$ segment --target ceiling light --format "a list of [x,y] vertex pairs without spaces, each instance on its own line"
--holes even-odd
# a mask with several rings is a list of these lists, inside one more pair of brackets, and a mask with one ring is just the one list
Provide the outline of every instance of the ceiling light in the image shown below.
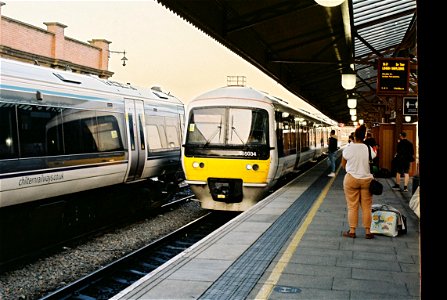
[[322,6],[328,7],[332,7],[337,6],[344,2],[346,0],[315,0],[315,2]]
[[356,74],[354,73],[343,73],[342,76],[342,85],[344,89],[349,90],[353,89],[355,87],[356,83]]
[[356,109],[354,108],[352,109],[350,109],[350,114],[351,116],[356,115]]
[[352,109],[355,108],[356,108],[357,104],[357,99],[353,98],[351,98],[347,100],[347,104],[348,108]]

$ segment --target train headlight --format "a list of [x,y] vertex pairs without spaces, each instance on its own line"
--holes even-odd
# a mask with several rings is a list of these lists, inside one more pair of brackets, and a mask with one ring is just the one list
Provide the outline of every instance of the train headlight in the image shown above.
[[200,168],[198,167],[202,168],[204,167],[204,163],[202,162],[198,163],[200,162],[193,162],[192,166],[194,167],[192,168]]
[[257,164],[252,164],[254,165],[248,164],[246,166],[247,171],[248,170],[252,170],[257,171],[259,169],[259,165]]

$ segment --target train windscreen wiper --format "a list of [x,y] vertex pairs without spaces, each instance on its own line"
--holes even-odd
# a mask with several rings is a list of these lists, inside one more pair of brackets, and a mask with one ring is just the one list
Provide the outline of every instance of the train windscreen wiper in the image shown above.
[[217,134],[219,134],[219,141],[221,136],[221,131],[222,127],[221,124],[217,126],[217,128],[206,142],[203,146],[204,147],[208,146]]

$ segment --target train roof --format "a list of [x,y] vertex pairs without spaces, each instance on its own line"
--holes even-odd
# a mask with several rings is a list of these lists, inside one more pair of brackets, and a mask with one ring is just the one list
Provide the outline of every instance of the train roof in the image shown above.
[[230,86],[232,85],[218,88],[204,93],[194,98],[189,104],[194,105],[194,102],[210,99],[230,99],[253,100],[263,102],[267,104],[270,104],[276,107],[280,106],[291,111],[294,111],[299,113],[318,122],[325,123],[332,126],[338,126],[338,123],[322,115],[314,114],[297,106],[293,106],[286,101],[277,97],[271,95],[267,93],[250,87],[242,86]]
[[164,92],[158,87],[147,88],[137,87],[130,84],[125,84],[110,80],[102,79],[95,75],[74,73],[74,72],[35,65],[28,63],[2,58],[0,58],[0,66],[2,81],[0,84],[4,85],[3,81],[5,77],[29,80],[35,80],[44,83],[62,87],[73,88],[80,88],[87,91],[88,90],[98,92],[110,93],[116,95],[135,97],[142,97],[174,104],[183,105],[181,101],[171,94]]

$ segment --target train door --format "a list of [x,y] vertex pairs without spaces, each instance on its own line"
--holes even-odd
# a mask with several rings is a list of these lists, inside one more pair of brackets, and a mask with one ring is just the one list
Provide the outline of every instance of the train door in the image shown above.
[[146,148],[146,144],[144,132],[144,102],[140,100],[125,99],[126,119],[128,129],[129,141],[129,161],[126,182],[129,182],[141,179],[144,168],[147,153]]

